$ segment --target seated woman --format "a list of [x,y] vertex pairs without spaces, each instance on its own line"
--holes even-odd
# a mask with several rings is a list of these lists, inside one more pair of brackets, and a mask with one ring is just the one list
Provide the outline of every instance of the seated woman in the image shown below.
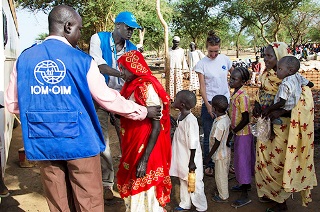
[[122,96],[144,106],[158,105],[162,105],[162,115],[160,120],[148,119],[140,121],[133,121],[123,117],[120,118],[121,123],[122,151],[122,157],[120,161],[119,170],[117,174],[117,184],[120,195],[124,198],[127,211],[165,211],[164,207],[170,200],[171,182],[169,173],[171,157],[170,120],[169,111],[170,107],[169,102],[169,97],[160,83],[152,74],[142,55],[139,51],[129,51],[121,56],[118,60],[119,67],[125,80],[125,83],[121,91]]

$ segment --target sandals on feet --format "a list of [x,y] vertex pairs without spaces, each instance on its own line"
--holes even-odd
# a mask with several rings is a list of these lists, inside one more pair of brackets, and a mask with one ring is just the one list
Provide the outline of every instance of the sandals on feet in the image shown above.
[[277,203],[276,205],[270,208],[268,208],[267,207],[266,212],[276,212],[287,211],[288,209],[287,205],[282,203]]
[[228,202],[228,199],[226,199],[224,200],[217,195],[215,196],[214,197],[213,195],[212,200],[219,203],[224,203]]
[[11,194],[8,192],[6,193],[0,194],[0,198],[4,198],[9,196]]
[[179,212],[188,211],[189,211],[189,209],[185,209],[179,206],[175,207],[174,210],[176,212],[177,210],[177,212],[181,211]]
[[214,177],[212,176],[214,176],[214,172],[213,168],[209,167],[208,166],[205,170],[205,172],[204,172],[206,176]]
[[265,196],[262,197],[259,197],[259,202],[263,203],[267,203],[272,202],[274,201]]
[[1,188],[2,189],[0,193],[0,198],[8,197],[10,194],[10,193],[7,187],[2,183]]
[[253,201],[247,198],[245,199],[239,199],[235,201],[231,204],[232,207],[237,208],[241,207],[248,204],[252,202]]

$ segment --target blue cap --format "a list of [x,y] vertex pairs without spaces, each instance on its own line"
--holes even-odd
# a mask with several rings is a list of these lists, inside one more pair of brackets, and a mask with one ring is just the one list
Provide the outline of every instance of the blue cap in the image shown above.
[[134,15],[130,12],[126,11],[122,12],[120,12],[115,19],[115,23],[124,23],[128,26],[134,28],[142,29],[141,28],[141,26],[139,26]]

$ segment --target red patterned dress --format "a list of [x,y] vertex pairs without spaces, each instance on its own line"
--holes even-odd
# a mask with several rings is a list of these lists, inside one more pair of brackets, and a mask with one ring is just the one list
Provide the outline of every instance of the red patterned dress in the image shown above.
[[155,104],[157,99],[162,103],[162,116],[160,120],[161,129],[158,138],[149,158],[145,177],[141,178],[136,177],[137,166],[148,144],[150,134],[152,130],[151,120],[147,118],[141,121],[134,121],[121,116],[122,156],[120,161],[119,170],[117,174],[117,186],[121,197],[125,199],[127,210],[132,211],[141,211],[145,210],[155,211],[158,206],[163,207],[170,201],[171,183],[169,173],[171,158],[170,124],[169,107],[169,97],[159,82],[151,73],[151,72],[139,51],[129,51],[119,58],[118,62],[130,72],[137,76],[133,81],[124,83],[121,93],[125,98],[133,100],[140,105],[149,106]]

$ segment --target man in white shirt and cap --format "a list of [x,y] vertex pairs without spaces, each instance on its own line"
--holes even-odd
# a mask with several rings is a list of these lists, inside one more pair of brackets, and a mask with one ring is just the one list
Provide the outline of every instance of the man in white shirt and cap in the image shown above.
[[[135,17],[131,12],[123,11],[118,14],[115,19],[114,29],[113,32],[99,32],[93,35],[92,36],[90,42],[90,54],[97,63],[100,71],[105,77],[106,82],[110,88],[120,91],[124,83],[123,76],[120,71],[116,60],[126,52],[133,50],[137,50],[137,48],[130,40],[135,29],[143,29],[137,22]],[[109,113],[97,105],[96,110],[104,136],[106,146],[106,150],[101,154],[102,158],[101,162],[102,172],[102,177],[104,189],[104,199],[109,200],[113,199],[114,171],[111,153],[109,144],[108,127],[108,119],[110,115],[110,121],[115,127],[118,137],[121,146],[120,127],[120,120],[111,113]]]
[[173,45],[169,50],[170,64],[170,74],[169,78],[170,84],[169,91],[170,89],[170,99],[174,101],[175,94],[182,90],[183,90],[183,73],[188,71],[188,66],[186,60],[185,54],[184,53],[184,49],[183,49],[179,47],[180,41],[180,37],[176,36],[174,36],[172,41]]

